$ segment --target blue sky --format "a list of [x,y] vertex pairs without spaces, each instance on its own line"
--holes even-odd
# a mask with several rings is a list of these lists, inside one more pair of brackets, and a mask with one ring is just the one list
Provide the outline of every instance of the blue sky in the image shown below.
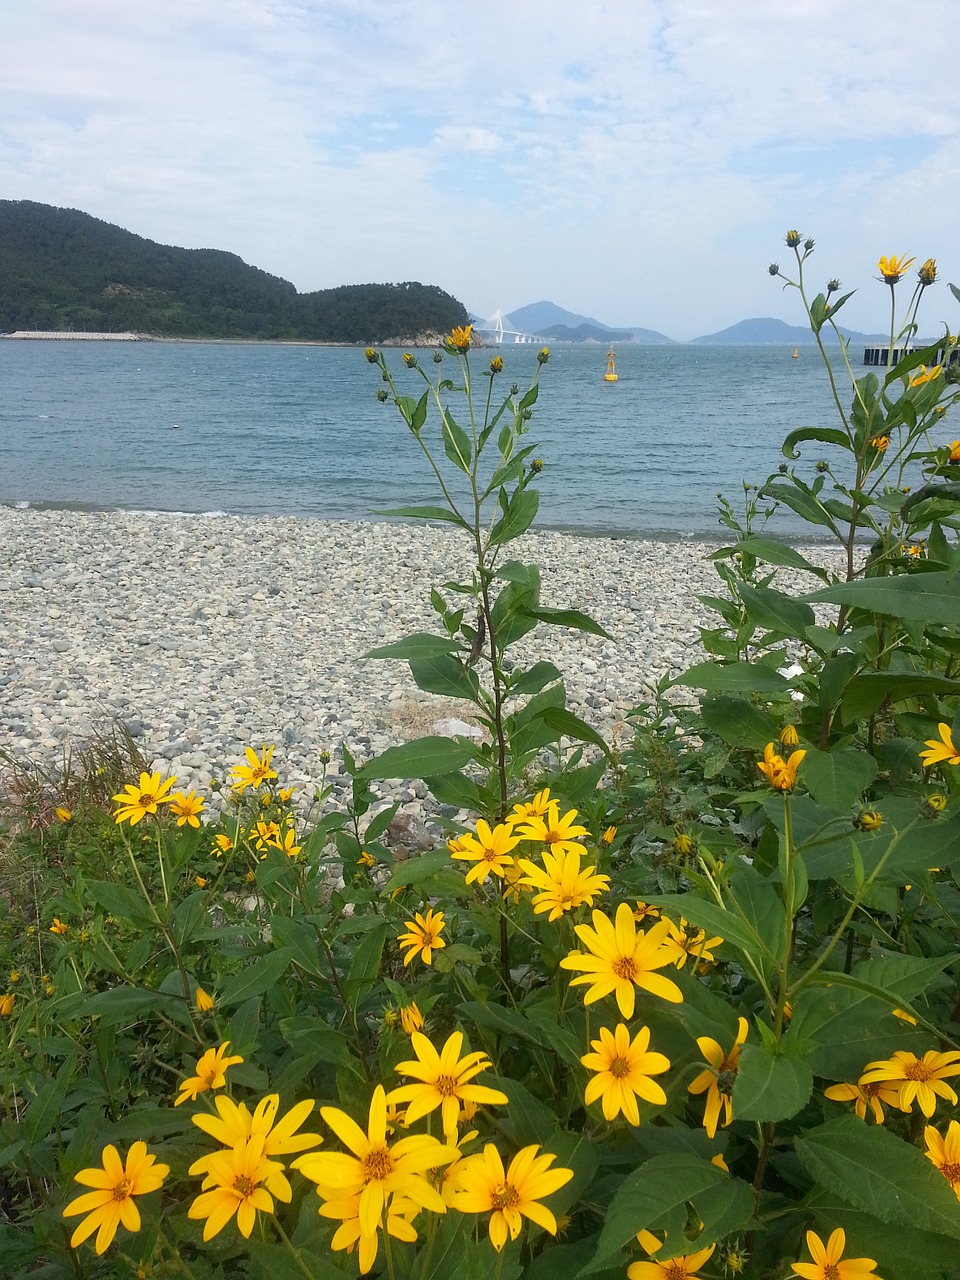
[[818,241],[808,270],[816,290],[832,276],[859,290],[844,313],[853,329],[885,328],[889,294],[875,279],[880,254],[937,258],[942,281],[924,299],[928,327],[960,317],[944,281],[960,282],[960,79],[955,72],[956,0],[917,0],[906,10],[863,0],[514,0],[459,6],[427,0],[4,0],[0,6],[0,196],[75,207],[162,243],[227,249],[306,290],[352,282],[416,280],[440,285],[484,316],[545,299],[613,325],[641,325],[684,339],[760,314],[800,323],[799,300],[766,273],[771,260],[789,265],[782,235],[794,226]]

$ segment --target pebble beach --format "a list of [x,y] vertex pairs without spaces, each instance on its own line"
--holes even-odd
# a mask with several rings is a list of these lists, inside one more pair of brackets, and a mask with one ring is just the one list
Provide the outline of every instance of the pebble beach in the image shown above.
[[[429,601],[431,587],[469,574],[469,545],[457,530],[415,524],[5,508],[0,510],[0,751],[54,769],[69,749],[115,720],[123,724],[152,766],[209,796],[211,779],[223,779],[248,745],[276,744],[274,763],[284,784],[309,789],[322,777],[321,751],[331,753],[326,778],[340,788],[343,744],[360,761],[465,714],[470,707],[418,691],[403,661],[365,659],[365,652],[416,631],[439,629]],[[511,556],[541,566],[543,606],[584,609],[610,633],[610,641],[564,627],[540,627],[517,648],[520,661],[550,658],[565,675],[568,705],[609,739],[623,735],[627,711],[645,700],[650,683],[699,661],[698,624],[709,616],[695,596],[717,588],[704,543],[591,537],[537,531],[511,543]],[[421,782],[380,783],[382,795],[420,812],[429,801]]]

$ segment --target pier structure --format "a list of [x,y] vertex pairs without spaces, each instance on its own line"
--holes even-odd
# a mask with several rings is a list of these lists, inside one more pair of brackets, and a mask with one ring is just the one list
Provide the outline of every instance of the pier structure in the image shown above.
[[60,330],[52,331],[30,330],[20,330],[0,335],[5,339],[26,340],[59,340],[92,341],[141,341],[141,335],[130,331],[118,332],[101,332]]
[[[863,365],[868,366],[887,366],[890,349],[889,344],[883,345],[869,345],[864,348]],[[895,365],[905,356],[924,349],[930,343],[913,343],[893,348],[893,359],[889,362],[891,366]],[[946,348],[942,343],[933,358],[933,364],[943,364]],[[948,363],[953,364],[957,362],[960,355],[960,350],[955,346],[950,354]]]

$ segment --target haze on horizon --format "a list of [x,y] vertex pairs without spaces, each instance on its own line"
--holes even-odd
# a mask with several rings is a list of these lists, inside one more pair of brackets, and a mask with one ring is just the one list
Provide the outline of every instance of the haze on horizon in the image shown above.
[[923,329],[958,325],[958,308],[945,283],[960,283],[957,209],[960,192],[960,81],[952,71],[955,0],[920,0],[896,17],[868,0],[712,3],[708,0],[532,0],[460,8],[427,0],[13,0],[0,6],[0,196],[74,207],[161,243],[225,249],[307,291],[350,283],[414,280],[441,286],[484,317],[545,299],[615,327],[644,326],[684,340],[757,315],[803,323],[798,297],[767,274],[771,260],[790,273],[784,231],[794,226],[818,242],[808,275],[814,293],[832,276],[858,291],[841,315],[845,326],[870,332],[888,324],[889,292],[877,279],[878,256],[909,253],[918,259],[899,289],[912,292],[915,267],[932,255],[941,278],[924,303]]

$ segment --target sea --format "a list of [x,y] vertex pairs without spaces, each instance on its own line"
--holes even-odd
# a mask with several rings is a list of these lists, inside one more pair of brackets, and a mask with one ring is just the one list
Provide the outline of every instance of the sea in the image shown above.
[[[0,340],[0,505],[43,508],[217,513],[367,520],[399,507],[437,503],[441,496],[430,463],[392,405],[377,401],[381,379],[360,348],[267,343]],[[796,426],[836,424],[825,369],[814,349],[785,347],[622,346],[616,352],[617,383],[605,383],[606,347],[557,344],[541,373],[539,394],[525,439],[544,466],[537,483],[541,495],[536,527],[589,535],[721,539],[718,493],[743,513],[744,483],[761,484],[783,464],[782,439]],[[538,347],[520,344],[471,353],[472,378],[482,406],[490,357],[500,353],[505,367],[493,384],[494,396],[530,385]],[[387,358],[400,392],[418,397],[424,388],[419,372],[405,368],[400,350],[388,349]],[[765,530],[786,537],[816,533],[783,508]],[[812,444],[792,466],[811,479],[824,447]],[[445,466],[435,412],[423,428],[423,439]],[[466,426],[463,395],[450,396],[453,415]],[[458,382],[456,360],[446,355],[440,373]],[[436,369],[429,350],[415,353],[430,376]]]

